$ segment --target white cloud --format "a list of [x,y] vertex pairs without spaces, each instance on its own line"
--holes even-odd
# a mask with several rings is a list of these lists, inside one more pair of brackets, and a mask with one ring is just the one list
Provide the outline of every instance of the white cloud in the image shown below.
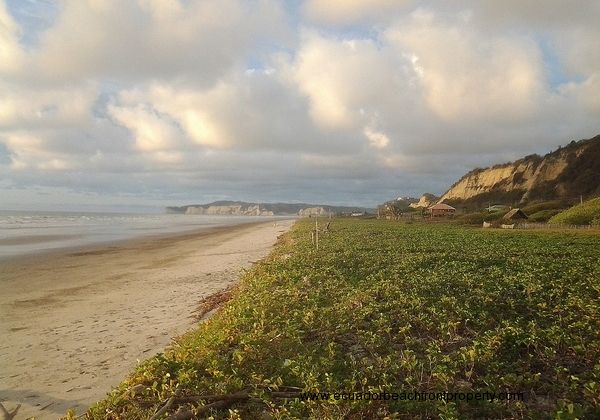
[[384,133],[376,131],[369,127],[364,128],[364,133],[368,140],[370,145],[375,148],[380,149],[384,149],[390,144],[390,140],[388,136]]
[[12,152],[12,157],[11,168],[17,171],[26,170],[59,171],[72,170],[78,166],[75,162],[47,148],[42,137],[37,136],[27,133],[12,133],[5,136],[5,144],[9,147]]
[[133,133],[135,141],[135,148],[143,153],[150,154],[151,158],[159,162],[168,163],[178,163],[182,160],[178,149],[181,133],[174,123],[158,115],[154,112],[141,105],[127,108],[112,106],[109,109],[109,114],[120,124],[127,128]]
[[[392,104],[399,105],[402,109],[403,95],[412,95],[410,70],[404,58],[391,54],[389,50],[378,46],[375,41],[366,39],[338,39],[324,36],[315,32],[306,32],[295,60],[288,71],[293,83],[309,98],[311,116],[316,123],[326,129],[348,129],[353,128],[363,131],[365,123],[380,109]],[[393,99],[393,92],[403,92]]]
[[482,34],[463,22],[448,23],[437,19],[432,13],[419,11],[407,22],[400,22],[386,32],[386,39],[398,48],[398,52],[411,56],[411,62],[422,83],[429,106],[441,118],[451,121],[480,119],[503,120],[528,119],[537,109],[539,96],[544,88],[544,78],[541,53],[533,42],[526,38],[503,36],[482,39]]
[[18,39],[20,31],[18,26],[8,11],[4,1],[0,1],[0,74],[12,74],[18,70],[22,65],[23,55]]
[[91,118],[92,109],[99,93],[97,85],[90,83],[85,83],[79,86],[73,87],[52,88],[44,89],[10,85],[0,82],[0,95],[2,99],[0,103],[0,129],[17,129],[25,127],[29,129],[55,127],[76,126],[86,122]]
[[372,0],[368,1],[362,0],[306,0],[303,6],[305,15],[310,19],[322,23],[338,25],[350,24],[363,21],[368,21],[374,19],[380,19],[391,16],[396,12],[403,10],[407,5],[412,3],[412,0]]
[[538,11],[532,2],[464,1],[304,1],[296,17],[287,15],[280,0],[84,0],[59,2],[57,17],[30,37],[31,28],[0,0],[0,180],[16,188],[39,185],[49,188],[70,188],[118,197],[121,192],[186,201],[204,201],[203,197],[218,198],[374,202],[394,196],[441,190],[467,169],[550,149],[571,139],[595,136],[600,115],[600,36],[593,2],[584,0],[589,9],[554,0]]
[[24,78],[53,81],[80,80],[92,77],[108,77],[132,81],[148,78],[193,75],[195,82],[209,84],[216,80],[222,72],[239,63],[247,52],[258,47],[259,41],[268,38],[279,39],[282,46],[292,42],[292,34],[287,30],[284,13],[279,2],[272,0],[221,0],[217,1],[195,0],[182,1],[176,0],[139,0],[123,2],[116,0],[80,0],[61,3],[57,21],[48,30],[41,34],[39,44],[30,50],[21,68]]

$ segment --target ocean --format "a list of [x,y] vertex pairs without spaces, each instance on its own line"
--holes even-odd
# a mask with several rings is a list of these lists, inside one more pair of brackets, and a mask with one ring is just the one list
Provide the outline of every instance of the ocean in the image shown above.
[[57,212],[32,212],[0,211],[0,259],[31,254],[64,248],[73,248],[90,245],[101,244],[153,235],[179,233],[211,227],[228,226],[257,221],[267,221],[277,218],[242,216],[219,216],[168,214],[95,213]]

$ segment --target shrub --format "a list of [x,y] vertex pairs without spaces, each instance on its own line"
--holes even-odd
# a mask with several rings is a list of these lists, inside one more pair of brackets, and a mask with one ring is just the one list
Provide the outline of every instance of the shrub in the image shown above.
[[529,221],[532,222],[546,222],[551,218],[556,215],[558,214],[563,210],[557,209],[551,209],[547,210],[542,210],[532,214],[529,217]]
[[564,209],[568,208],[570,206],[568,202],[563,200],[552,200],[554,201],[549,201],[533,203],[526,206],[521,209],[528,215],[532,215],[541,211],[547,210]]
[[492,222],[500,220],[508,213],[508,210],[501,210],[503,211],[499,211],[485,214],[484,217],[484,221],[488,222]]
[[455,219],[457,223],[461,224],[470,225],[481,225],[484,221],[485,214],[483,213],[467,213],[469,214],[464,214],[459,216]]

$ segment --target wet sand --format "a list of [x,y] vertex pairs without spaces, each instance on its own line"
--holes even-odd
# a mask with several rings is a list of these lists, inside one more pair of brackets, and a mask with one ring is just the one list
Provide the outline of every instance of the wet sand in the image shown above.
[[207,229],[199,232],[130,241],[97,248],[92,247],[0,261],[0,400],[9,411],[19,404],[23,404],[16,418],[54,419],[63,415],[68,408],[74,408],[79,414],[117,385],[138,362],[164,350],[172,338],[195,325],[191,314],[200,298],[225,288],[239,278],[239,272],[267,254],[279,235],[288,230],[294,221],[276,221]]

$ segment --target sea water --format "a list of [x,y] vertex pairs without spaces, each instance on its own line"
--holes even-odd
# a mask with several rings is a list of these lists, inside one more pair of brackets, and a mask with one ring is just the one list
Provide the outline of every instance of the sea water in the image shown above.
[[168,214],[93,213],[51,212],[30,212],[0,211],[0,259],[30,254],[63,248],[69,248],[106,243],[152,235],[178,233],[212,227],[228,226],[257,221],[269,221],[269,217],[235,216],[219,216]]

